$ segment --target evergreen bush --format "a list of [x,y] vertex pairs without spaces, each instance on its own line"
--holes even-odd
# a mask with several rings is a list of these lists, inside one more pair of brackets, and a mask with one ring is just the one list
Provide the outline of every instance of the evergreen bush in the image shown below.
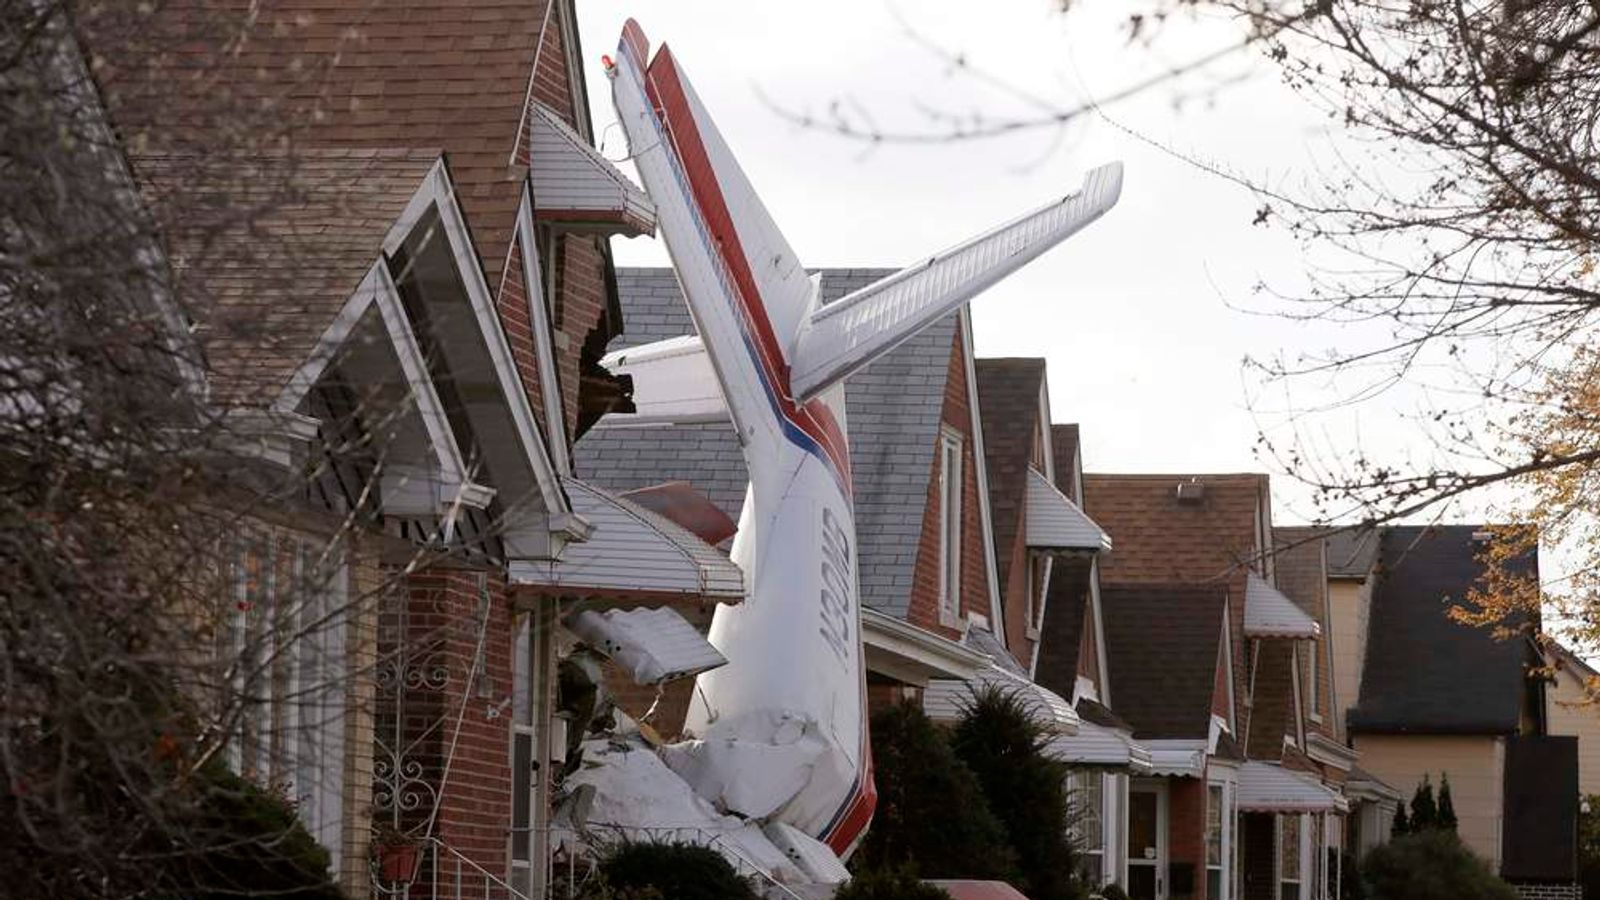
[[932,723],[917,705],[904,703],[874,714],[870,728],[878,802],[873,823],[852,861],[852,869],[862,876],[879,870],[894,871],[910,866],[926,878],[1008,879],[1016,876],[1015,857],[1000,821],[994,816],[975,775],[954,753],[943,731]]
[[1361,871],[1365,896],[1371,900],[1518,900],[1515,890],[1495,875],[1484,861],[1475,855],[1451,832],[1434,828],[1427,831],[1405,835],[1373,850],[1367,856]]
[[1415,791],[1411,804],[1410,829],[1415,832],[1427,831],[1438,826],[1438,808],[1429,776],[1425,773],[1422,782]]
[[621,898],[634,900],[760,900],[747,880],[717,851],[697,844],[638,841],[623,843],[605,855],[599,866],[600,877],[585,895],[586,900]]
[[1437,827],[1453,833],[1457,832],[1458,822],[1454,807],[1447,773],[1441,773],[1441,784],[1438,797]]
[[952,735],[951,744],[957,756],[973,771],[994,813],[1001,822],[1016,854],[1021,877],[1016,886],[1032,900],[1086,900],[1088,888],[1078,877],[1078,861],[1069,836],[1070,808],[1066,767],[1044,755],[1045,733],[1015,692],[987,688],[974,697]]

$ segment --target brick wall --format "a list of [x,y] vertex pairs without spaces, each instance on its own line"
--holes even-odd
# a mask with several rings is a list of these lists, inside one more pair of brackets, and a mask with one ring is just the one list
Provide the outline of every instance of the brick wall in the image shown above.
[[[437,795],[438,815],[432,834],[473,863],[503,879],[507,874],[511,812],[510,729],[512,717],[504,702],[512,690],[512,622],[504,581],[498,573],[465,569],[432,568],[407,577],[405,603],[407,648],[421,664],[412,671],[423,677],[406,689],[404,717],[380,696],[376,724],[387,733],[399,727],[406,743],[415,747],[406,760],[417,764],[427,788],[417,795],[431,802]],[[383,616],[379,653],[396,653],[399,609],[392,609]],[[402,820],[407,829],[426,821],[432,806],[427,805]],[[482,892],[485,883],[465,867],[466,888]],[[487,591],[487,620],[479,581]],[[485,621],[480,655],[479,621]],[[468,680],[476,662],[479,677]]]
[[[978,478],[983,476],[977,466],[973,446],[973,427],[961,336],[959,330],[954,338],[946,377],[941,422],[962,436],[963,446],[962,484],[961,611],[991,617],[987,564],[978,494]],[[928,453],[930,472],[907,616],[910,623],[946,638],[958,639],[961,631],[941,625],[938,612],[940,516],[939,479],[939,440],[937,436]]]
[[1168,857],[1171,864],[1186,864],[1192,867],[1194,875],[1194,894],[1171,893],[1172,900],[1198,899],[1204,896],[1204,846],[1207,798],[1204,780],[1189,778],[1168,779],[1169,791]]
[[1251,759],[1274,760],[1281,758],[1283,738],[1291,726],[1293,711],[1293,673],[1292,666],[1293,644],[1289,640],[1273,639],[1259,641],[1252,715],[1248,735],[1247,754]]

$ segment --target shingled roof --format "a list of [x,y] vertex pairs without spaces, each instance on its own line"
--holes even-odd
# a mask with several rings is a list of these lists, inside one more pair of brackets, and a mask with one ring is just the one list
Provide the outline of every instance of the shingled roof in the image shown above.
[[[513,229],[526,168],[514,163],[529,96],[564,109],[572,103],[567,96],[545,96],[548,86],[567,84],[560,11],[548,17],[542,0],[385,0],[280,0],[265,4],[239,0],[175,0],[160,5],[137,41],[96,45],[114,121],[126,133],[140,136],[130,142],[136,170],[141,146],[205,148],[206,141],[234,141],[234,134],[201,135],[202,130],[233,127],[217,97],[268,107],[276,126],[273,138],[288,137],[296,148],[434,148],[445,152],[490,285],[497,286]],[[530,81],[535,59],[549,76]]]
[[1227,593],[1220,588],[1150,584],[1102,588],[1102,605],[1110,680],[1115,686],[1116,714],[1134,725],[1136,737],[1148,739],[1208,739],[1216,669],[1220,659],[1223,615]]
[[1055,483],[1057,488],[1075,503],[1082,507],[1084,502],[1078,479],[1074,477],[1080,467],[1079,453],[1080,431],[1079,425],[1075,423],[1051,425],[1051,442],[1054,458]]
[[[854,479],[860,586],[864,605],[903,618],[911,592],[912,578],[957,320],[951,314],[846,382],[847,415]],[[593,429],[580,440],[574,452],[574,466],[582,478],[617,492],[675,480],[688,481],[737,521],[747,484],[747,473],[735,434],[726,422],[657,428]],[[625,332],[608,347],[612,351],[694,332],[675,274],[667,268],[618,269]],[[825,269],[821,270],[823,299],[829,302],[893,272],[887,269]]]
[[[1266,501],[1267,476],[1255,474],[1192,475],[1103,474],[1085,474],[1085,510],[1115,541],[1114,547],[1101,561],[1102,580],[1109,583],[1192,583],[1229,578],[1241,571],[1257,551],[1256,520],[1258,505]],[[1197,481],[1204,486],[1204,495],[1195,503],[1180,502],[1176,492],[1180,482]]]
[[1335,578],[1356,578],[1365,579],[1370,574],[1378,553],[1378,531],[1374,529],[1341,529],[1329,530],[1325,540],[1329,576]]
[[[1456,622],[1448,616],[1449,608],[1460,604],[1484,570],[1476,555],[1481,546],[1473,537],[1483,526],[1386,527],[1380,534],[1367,649],[1358,705],[1348,713],[1351,732],[1446,734],[1510,734],[1517,730],[1527,685],[1526,666],[1533,662],[1531,646],[1523,639],[1496,640],[1490,630]],[[1537,556],[1520,561],[1522,569],[1537,571]]]
[[[173,196],[190,209],[172,210],[161,218],[186,226],[168,232],[170,258],[188,310],[196,317],[195,338],[208,359],[213,399],[226,406],[267,404],[274,399],[384,251],[385,234],[395,225],[439,158],[436,150],[331,149],[302,151],[293,158],[267,158],[234,171],[225,183],[208,183],[201,192],[177,184],[193,171],[188,158],[146,157],[140,160],[141,177],[154,203]],[[225,212],[227,206],[260,209],[259,215],[243,219]],[[209,209],[213,196],[220,209]]]
[[1021,526],[1026,500],[1027,473],[1035,446],[1035,438],[1039,427],[1040,405],[1039,399],[1045,376],[1045,360],[1041,358],[993,358],[974,360],[995,546],[998,584],[1007,584],[1012,547]]

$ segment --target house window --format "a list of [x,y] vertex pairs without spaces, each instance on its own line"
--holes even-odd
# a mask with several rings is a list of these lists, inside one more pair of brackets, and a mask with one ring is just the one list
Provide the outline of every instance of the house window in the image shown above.
[[1084,880],[1091,885],[1098,885],[1104,882],[1106,841],[1104,776],[1097,771],[1080,771],[1071,772],[1068,780],[1072,814],[1071,837],[1080,857],[1080,867]]
[[1206,840],[1206,861],[1207,897],[1216,900],[1222,900],[1225,896],[1223,887],[1229,883],[1227,862],[1232,854],[1232,817],[1226,813],[1226,785],[1214,783],[1208,786],[1208,794]]
[[949,623],[958,620],[960,611],[960,579],[962,488],[962,438],[954,432],[946,431],[941,434],[940,451],[940,563],[939,598],[941,619]]
[[226,663],[234,671],[228,686],[238,713],[225,756],[236,771],[260,783],[284,784],[306,829],[339,861],[342,822],[347,674],[345,644],[350,572],[339,548],[274,531],[250,535],[238,544],[233,562]]
[[1278,840],[1279,860],[1279,892],[1280,900],[1299,900],[1301,895],[1302,825],[1302,817],[1297,814],[1277,816],[1279,828]]

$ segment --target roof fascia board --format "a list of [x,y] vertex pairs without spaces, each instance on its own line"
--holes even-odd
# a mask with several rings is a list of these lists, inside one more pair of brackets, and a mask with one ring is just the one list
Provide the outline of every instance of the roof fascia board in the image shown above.
[[549,448],[556,471],[563,476],[571,475],[571,461],[566,439],[565,421],[559,384],[554,363],[554,352],[547,300],[544,294],[544,278],[540,263],[532,213],[533,205],[530,178],[524,176],[517,218],[517,239],[520,248],[526,297],[536,354]]
[[[547,512],[553,516],[571,511],[519,375],[490,291],[456,196],[445,160],[442,155],[430,171],[425,183],[406,210],[405,219],[414,224],[429,204],[435,204],[449,244],[482,334],[524,452],[536,479]],[[392,252],[404,235],[392,230],[384,248]]]
[[970,422],[973,439],[974,466],[978,497],[983,550],[990,600],[992,631],[1004,640],[1005,629],[1000,598],[989,492],[987,482],[987,464],[983,440],[969,304],[959,309],[959,330],[967,388]]
[[1227,692],[1227,704],[1229,712],[1229,728],[1237,736],[1238,711],[1236,695],[1232,649],[1231,604],[1224,603],[1222,619],[1222,652]]
[[878,610],[864,607],[862,611],[862,637],[864,643],[906,658],[935,671],[934,677],[941,677],[968,680],[974,677],[989,664],[989,657],[954,641],[947,640]]
[[1308,756],[1315,761],[1347,772],[1351,770],[1360,757],[1358,752],[1320,734],[1314,733],[1308,736],[1306,750]]

